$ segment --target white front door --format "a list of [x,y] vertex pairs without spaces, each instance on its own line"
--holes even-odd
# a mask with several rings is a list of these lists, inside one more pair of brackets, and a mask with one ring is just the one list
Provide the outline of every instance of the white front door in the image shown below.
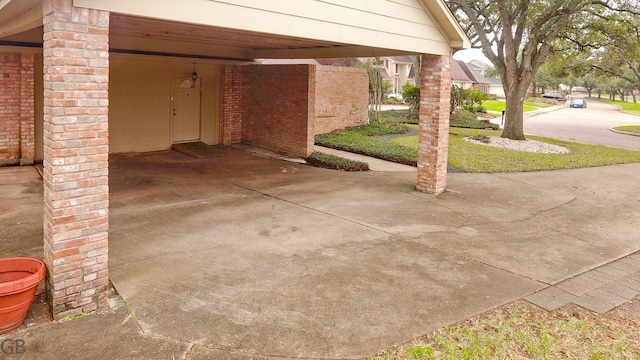
[[173,76],[172,81],[172,142],[176,143],[200,140],[200,130],[201,126],[200,119],[200,103],[201,93],[200,86],[202,80],[198,79],[194,82],[190,77],[178,76]]

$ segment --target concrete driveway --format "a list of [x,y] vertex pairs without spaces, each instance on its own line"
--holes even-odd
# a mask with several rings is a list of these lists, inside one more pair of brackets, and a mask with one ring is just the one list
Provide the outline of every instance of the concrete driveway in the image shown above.
[[614,127],[628,125],[640,125],[640,116],[624,113],[616,106],[597,101],[585,97],[587,104],[586,109],[568,107],[568,100],[563,109],[550,112],[543,112],[529,117],[525,112],[524,129],[526,134],[537,135],[586,143],[631,149],[640,151],[640,136],[633,136],[615,133],[609,130]]
[[[163,342],[162,358],[362,358],[435,329],[526,296],[562,280],[639,250],[640,196],[637,178],[640,164],[560,171],[516,174],[450,174],[448,191],[437,198],[414,191],[416,173],[396,172],[343,173],[257,156],[247,147],[224,148],[225,155],[200,160],[175,152],[111,156],[110,269],[112,283],[127,303],[132,315],[121,321],[104,321],[104,334],[117,334],[119,329],[134,321],[142,335],[136,338],[135,329],[127,326],[127,335],[151,347]],[[4,197],[37,199],[38,177],[30,167],[18,176],[12,170],[0,169],[3,213],[0,222],[4,242],[0,254],[5,257],[10,249],[37,249],[37,231],[20,239],[21,222],[27,209],[14,207],[6,211]],[[136,347],[135,343],[109,344],[115,354]],[[79,349],[88,355],[96,338]],[[37,223],[41,202],[33,200]],[[63,325],[71,327],[86,323],[76,319]],[[41,340],[41,349],[52,346],[49,341]],[[20,245],[4,248],[9,241]]]
[[414,191],[415,175],[410,173],[343,173],[253,156],[231,147],[223,157],[196,160],[175,152],[112,158],[110,268],[113,283],[136,314],[143,332],[195,344],[202,349],[228,349],[244,353],[288,357],[323,358],[362,357],[517,298],[640,248],[637,238],[640,214],[637,182],[632,174],[640,170],[638,165],[546,173],[488,175],[452,174],[448,193],[436,198]]

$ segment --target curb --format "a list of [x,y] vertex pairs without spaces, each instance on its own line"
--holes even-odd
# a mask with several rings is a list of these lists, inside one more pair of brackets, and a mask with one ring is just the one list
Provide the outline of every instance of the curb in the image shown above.
[[635,133],[619,130],[617,130],[613,128],[611,128],[610,131],[616,133],[625,135],[636,136],[640,136],[640,134],[639,133]]
[[523,118],[527,118],[537,116],[541,114],[547,113],[559,110],[565,108],[564,106],[554,105],[553,106],[545,108],[539,109],[541,110],[536,110],[528,112],[524,112],[524,114]]

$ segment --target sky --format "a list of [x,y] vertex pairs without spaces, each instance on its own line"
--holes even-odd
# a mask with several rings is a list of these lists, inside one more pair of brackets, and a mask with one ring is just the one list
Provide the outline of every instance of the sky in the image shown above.
[[489,65],[493,66],[489,60],[483,55],[481,49],[465,49],[467,50],[462,50],[455,52],[453,57],[457,60],[461,60],[467,62],[471,61],[475,59],[481,60]]

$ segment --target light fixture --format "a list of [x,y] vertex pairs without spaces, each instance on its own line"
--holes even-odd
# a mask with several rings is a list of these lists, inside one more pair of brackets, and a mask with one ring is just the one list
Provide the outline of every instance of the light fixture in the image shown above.
[[198,77],[198,75],[195,68],[196,64],[197,63],[193,63],[194,70],[191,75],[191,77],[194,83],[195,83]]

